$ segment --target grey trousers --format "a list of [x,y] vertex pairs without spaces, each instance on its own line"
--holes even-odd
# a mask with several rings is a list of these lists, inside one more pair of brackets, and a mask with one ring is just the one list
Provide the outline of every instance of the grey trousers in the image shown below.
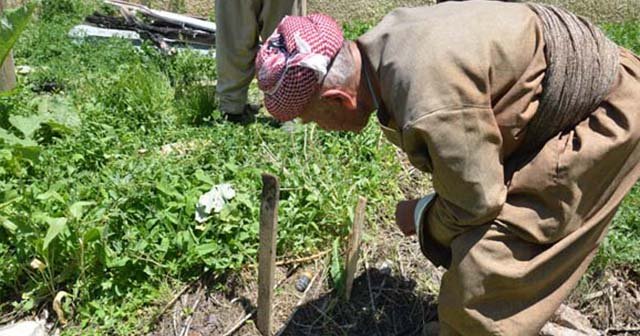
[[217,31],[216,40],[217,84],[217,93],[219,100],[219,108],[223,114],[242,114],[247,101],[248,87],[255,74],[254,60],[258,50],[259,36],[264,40],[272,34],[282,18],[291,13],[294,0],[216,0],[216,17]]

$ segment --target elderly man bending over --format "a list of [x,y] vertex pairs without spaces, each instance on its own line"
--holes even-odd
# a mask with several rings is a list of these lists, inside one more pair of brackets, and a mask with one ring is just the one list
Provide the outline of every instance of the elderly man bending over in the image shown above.
[[444,3],[429,7],[395,10],[384,18],[377,26],[356,41],[345,41],[336,22],[323,14],[285,18],[261,50],[256,61],[259,86],[265,93],[265,105],[272,115],[283,121],[298,117],[331,130],[360,131],[377,109],[377,120],[388,139],[406,152],[413,166],[432,174],[435,193],[421,200],[403,201],[397,205],[396,222],[406,235],[418,233],[422,251],[429,260],[448,269],[442,280],[438,309],[441,335],[535,335],[576,285],[593,258],[620,203],[640,176],[640,58],[609,41],[596,27],[563,10],[541,5],[477,1]]

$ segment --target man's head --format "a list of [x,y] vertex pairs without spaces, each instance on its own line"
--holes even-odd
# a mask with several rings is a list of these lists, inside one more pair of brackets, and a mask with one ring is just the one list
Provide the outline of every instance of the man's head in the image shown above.
[[299,117],[305,122],[315,122],[324,129],[335,130],[359,131],[365,126],[373,109],[368,94],[361,84],[361,55],[355,43],[343,40],[341,30],[335,21],[326,15],[315,14],[305,17],[285,17],[273,35],[263,44],[256,61],[257,75],[260,88],[265,92],[265,104],[268,111],[281,122]]

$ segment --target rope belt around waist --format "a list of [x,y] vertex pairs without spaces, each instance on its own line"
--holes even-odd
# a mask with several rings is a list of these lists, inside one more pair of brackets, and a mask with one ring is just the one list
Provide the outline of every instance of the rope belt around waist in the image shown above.
[[538,16],[542,24],[547,66],[542,84],[543,90],[537,112],[527,126],[524,141],[520,148],[521,153],[531,153],[537,151],[551,138],[573,127],[586,118],[601,104],[611,90],[618,71],[619,63],[619,50],[615,43],[608,39],[600,29],[586,20],[558,7],[547,5],[529,3],[527,4]]

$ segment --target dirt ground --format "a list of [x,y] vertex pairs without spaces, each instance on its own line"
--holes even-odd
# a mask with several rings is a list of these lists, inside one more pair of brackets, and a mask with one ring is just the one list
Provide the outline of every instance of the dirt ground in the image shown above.
[[[437,295],[439,283],[444,270],[433,267],[422,255],[415,240],[404,238],[392,228],[383,228],[370,237],[363,245],[363,253],[351,300],[345,301],[338,298],[329,287],[328,258],[315,260],[309,264],[278,268],[276,279],[279,285],[275,292],[273,304],[274,310],[272,331],[273,335],[422,335],[424,325],[437,319]],[[208,290],[198,297],[196,289],[186,294],[163,316],[153,336],[178,335],[188,321],[188,311],[193,311],[192,323],[186,335],[193,336],[215,335],[260,335],[256,327],[254,314],[233,333],[229,334],[239,322],[256,308],[257,295],[256,272],[248,271],[240,275],[235,275],[226,280],[223,291]],[[640,335],[640,276],[629,269],[592,275],[584,282],[589,283],[576,290],[566,303],[588,317],[594,327],[609,335]],[[313,275],[307,293],[299,292],[295,287],[296,280],[305,272]]]
[[[415,238],[407,239],[396,229],[390,225],[390,218],[369,218],[362,247],[362,252],[351,299],[347,301],[338,298],[330,287],[328,254],[304,263],[293,263],[278,268],[276,276],[277,288],[274,293],[272,334],[277,335],[423,335],[424,324],[437,320],[437,293],[444,269],[436,268],[423,257]],[[162,317],[153,336],[178,335],[190,323],[184,335],[194,336],[215,335],[260,335],[255,325],[255,311],[257,299],[256,269],[249,269],[233,275],[223,281],[211,282],[204,281],[194,286],[175,303]],[[606,335],[640,335],[640,275],[630,269],[618,269],[614,271],[587,275],[567,301],[567,305],[577,309],[589,319],[594,327]],[[399,152],[400,159],[405,163],[400,178],[405,187],[405,196],[413,198],[426,193],[430,188],[426,176],[412,168]],[[294,286],[303,273],[309,274],[311,279],[308,289],[303,293]]]
[[[371,236],[364,244],[358,274],[355,280],[351,300],[345,301],[338,298],[329,287],[329,258],[319,258],[308,264],[279,268],[275,279],[279,285],[274,294],[273,334],[284,335],[421,335],[423,324],[436,320],[437,314],[435,302],[437,286],[443,271],[435,268],[423,258],[419,258],[420,251],[415,240],[402,239],[399,233],[383,228],[375,236]],[[192,324],[187,335],[223,335],[247,315],[254,311],[257,297],[256,271],[248,271],[240,275],[235,275],[226,280],[225,291],[206,291],[200,297],[200,302],[194,311]],[[187,322],[188,316],[183,312],[191,310],[198,299],[197,288],[186,294],[165,314],[153,335],[177,335]],[[255,326],[253,315],[250,319],[232,335],[260,335]],[[312,275],[308,290],[304,293],[295,289],[295,283],[304,272]]]

